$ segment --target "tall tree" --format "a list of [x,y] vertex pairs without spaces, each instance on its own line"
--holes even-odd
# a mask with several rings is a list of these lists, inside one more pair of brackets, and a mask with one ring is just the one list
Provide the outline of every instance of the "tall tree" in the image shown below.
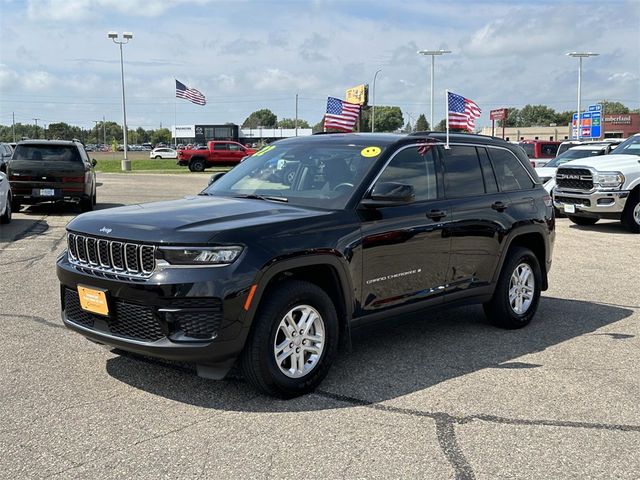
[[[415,131],[428,131],[430,130],[430,126],[424,114],[420,114],[416,121],[415,127]],[[435,129],[438,130],[438,128]]]
[[160,128],[151,132],[151,143],[156,144],[161,142],[166,143],[171,143],[172,135],[170,130],[166,128]]
[[253,112],[248,116],[242,124],[242,128],[256,128],[261,126],[263,127],[272,128],[277,127],[277,117],[271,110],[267,109],[262,109]]
[[435,131],[440,131],[438,132],[446,131],[446,119],[442,119],[436,126]]
[[[375,106],[375,132],[393,132],[402,128],[404,121],[401,109],[397,106]],[[367,109],[362,112],[362,123],[364,131],[371,132],[371,109]]]
[[601,103],[605,114],[626,114],[630,113],[629,108],[623,104],[619,102],[614,102],[603,100]]
[[[282,118],[284,119],[279,120],[277,124],[278,127],[283,128],[290,129],[294,129],[295,127],[295,119],[286,118]],[[307,121],[300,119],[298,119],[298,128],[310,128],[310,127]]]
[[534,126],[549,126],[550,123],[554,123],[556,119],[556,114],[555,110],[544,105],[530,105],[528,104],[520,110],[519,114],[522,125],[518,125],[523,127]]
[[560,126],[565,126],[571,123],[572,122],[573,114],[576,112],[570,111],[565,111],[563,112],[559,112],[556,114],[555,123]]

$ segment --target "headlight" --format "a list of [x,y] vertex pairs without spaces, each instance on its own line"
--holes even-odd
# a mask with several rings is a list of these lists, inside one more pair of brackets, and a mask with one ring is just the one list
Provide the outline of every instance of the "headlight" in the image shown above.
[[619,187],[624,184],[625,178],[623,174],[619,172],[600,172],[595,175],[594,179],[594,183],[596,183],[603,187],[610,188],[615,188]]
[[161,258],[171,264],[178,265],[223,265],[233,263],[238,257],[244,248],[240,246],[226,246],[224,247],[159,247],[159,254]]

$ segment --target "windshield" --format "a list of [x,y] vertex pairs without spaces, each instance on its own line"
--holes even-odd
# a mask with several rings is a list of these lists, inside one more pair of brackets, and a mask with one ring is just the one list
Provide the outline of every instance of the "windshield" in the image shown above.
[[606,149],[602,148],[596,148],[588,150],[580,149],[570,149],[565,152],[549,162],[544,167],[557,167],[565,163],[573,160],[601,155],[604,155]]
[[615,149],[615,154],[619,154],[640,155],[640,135],[634,135],[618,145]]
[[327,209],[342,209],[382,152],[382,148],[370,145],[338,144],[331,142],[285,141],[268,146],[245,160],[201,193],[205,195],[260,198],[273,201],[285,201],[295,205],[310,206]]
[[18,145],[11,160],[14,161],[19,160],[42,161],[77,162],[82,162],[77,147],[61,145]]

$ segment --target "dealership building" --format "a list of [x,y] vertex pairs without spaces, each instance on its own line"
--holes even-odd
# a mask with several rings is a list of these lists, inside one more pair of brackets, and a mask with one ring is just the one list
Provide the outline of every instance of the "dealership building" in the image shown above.
[[312,128],[285,129],[283,128],[241,128],[237,125],[233,124],[213,125],[209,124],[205,125],[178,125],[172,126],[172,135],[173,141],[177,144],[205,144],[209,141],[214,140],[230,140],[239,142],[244,144],[248,144],[266,141],[271,142],[279,139],[300,136],[308,136],[312,134]]
[[[571,139],[571,125],[564,126],[526,127],[508,127],[504,129],[504,138],[509,141],[530,140],[541,140],[562,141]],[[636,113],[628,114],[604,114],[603,136],[600,138],[626,138],[632,135],[640,132],[640,114]],[[482,129],[481,134],[486,135],[492,135],[492,127],[486,127]],[[502,137],[502,128],[496,126],[495,131],[495,136]]]

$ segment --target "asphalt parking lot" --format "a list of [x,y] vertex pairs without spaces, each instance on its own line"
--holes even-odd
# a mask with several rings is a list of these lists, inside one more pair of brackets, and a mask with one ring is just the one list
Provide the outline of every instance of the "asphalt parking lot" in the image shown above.
[[[41,205],[15,214],[13,223],[0,229],[0,319],[3,329],[0,346],[0,478],[389,478],[478,479],[597,478],[638,479],[640,474],[640,236],[627,233],[617,222],[602,222],[592,227],[579,227],[559,218],[553,269],[536,318],[528,328],[516,331],[499,330],[485,322],[481,307],[465,307],[436,314],[399,318],[356,336],[351,353],[343,351],[318,392],[292,401],[278,401],[255,393],[238,377],[219,382],[197,378],[187,366],[118,355],[62,327],[54,260],[64,247],[65,226],[78,210]],[[99,208],[177,197],[198,192],[206,183],[207,175],[133,175],[101,174],[98,192]]]

